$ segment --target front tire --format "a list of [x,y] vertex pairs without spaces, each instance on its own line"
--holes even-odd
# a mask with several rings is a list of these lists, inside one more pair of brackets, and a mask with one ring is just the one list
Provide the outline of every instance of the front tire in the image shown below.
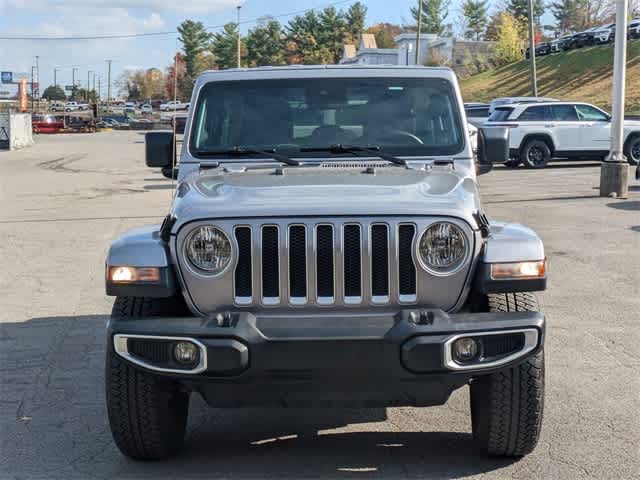
[[513,169],[514,168],[516,168],[521,164],[521,160],[520,159],[516,159],[514,160],[510,160],[504,163],[505,167]]
[[635,135],[627,140],[624,149],[624,154],[628,161],[630,165],[638,165],[640,162],[640,135]]
[[[530,453],[537,445],[541,429],[544,405],[544,351],[540,351],[520,365],[489,375],[478,377],[471,384],[471,412],[473,437],[479,448],[491,455],[518,457]],[[536,297],[530,293],[509,293],[488,295],[489,312],[539,311]]]
[[[124,455],[137,460],[159,460],[164,459],[178,452],[183,444],[188,414],[189,393],[180,390],[177,384],[132,366],[115,353],[110,343],[107,347],[105,373],[106,399],[109,422],[113,438],[118,448]],[[111,316],[120,317],[129,317],[152,316],[159,314],[163,303],[155,299],[145,298],[117,297]]]
[[551,150],[545,141],[537,139],[532,139],[527,142],[521,151],[520,159],[527,168],[539,169],[545,168],[551,159]]

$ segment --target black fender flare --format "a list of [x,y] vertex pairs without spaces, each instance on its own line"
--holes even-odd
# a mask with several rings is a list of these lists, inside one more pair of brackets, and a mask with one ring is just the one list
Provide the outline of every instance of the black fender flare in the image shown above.
[[518,149],[518,152],[521,153],[527,143],[531,140],[541,140],[545,142],[548,146],[552,155],[555,153],[555,145],[551,136],[545,133],[534,133],[530,134],[527,134],[522,140]]

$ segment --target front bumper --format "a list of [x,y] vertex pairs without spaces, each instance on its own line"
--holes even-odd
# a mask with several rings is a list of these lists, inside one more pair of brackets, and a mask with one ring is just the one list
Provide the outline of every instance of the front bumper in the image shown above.
[[[472,378],[522,363],[541,349],[544,342],[544,315],[534,312],[448,314],[440,310],[403,310],[395,313],[292,315],[234,313],[213,318],[113,318],[108,325],[109,348],[134,366],[179,381],[185,389],[200,392],[211,406],[228,407],[271,404],[280,405],[343,405],[350,406],[435,405],[445,403],[452,391],[468,383]],[[129,338],[169,343],[181,339],[195,342],[201,349],[199,363],[190,371],[168,368],[126,351]],[[457,337],[495,338],[504,334],[519,335],[526,339],[513,354],[490,358],[486,363],[470,364],[462,368],[451,361],[451,344]]]

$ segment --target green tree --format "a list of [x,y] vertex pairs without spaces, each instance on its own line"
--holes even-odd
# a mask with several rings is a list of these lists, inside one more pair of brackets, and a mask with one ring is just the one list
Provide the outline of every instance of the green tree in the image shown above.
[[501,65],[522,59],[523,38],[526,38],[524,24],[511,14],[507,12],[501,12],[497,27],[497,34],[496,43],[494,51],[494,59],[497,64]]
[[485,30],[488,22],[487,13],[487,6],[488,0],[465,0],[462,6],[464,17],[466,21],[466,26],[464,34],[465,38],[477,40],[481,40],[482,34]]
[[365,25],[368,8],[359,1],[350,6],[345,15],[346,29],[351,41],[355,43],[359,41],[362,34],[365,28]]
[[403,28],[399,25],[387,23],[380,23],[369,27],[366,31],[366,33],[370,33],[375,35],[376,41],[378,48],[396,48],[397,46],[394,38],[403,32]]
[[[447,25],[444,23],[448,15],[450,4],[450,0],[421,0],[423,9],[422,16],[422,24],[421,31],[424,33],[431,33],[441,35],[447,31]],[[414,26],[417,26],[419,15],[418,7],[411,7],[411,14],[415,23]]]
[[321,49],[325,49],[329,51],[331,56],[329,63],[338,63],[342,55],[342,51],[346,35],[347,27],[344,14],[338,11],[333,7],[327,7],[320,13],[319,18],[321,27],[316,39]]
[[246,39],[247,59],[249,66],[267,66],[282,65],[286,63],[285,58],[285,43],[280,23],[273,19],[264,19],[258,23],[256,27],[250,30]]
[[320,41],[321,31],[323,27],[318,15],[312,10],[302,15],[296,16],[289,22],[285,28],[287,43],[287,59],[288,63],[297,64],[324,64],[333,63],[333,59],[332,52],[324,45]]
[[555,30],[557,34],[564,34],[574,30],[579,14],[577,10],[577,4],[576,0],[559,0],[550,4],[552,13],[556,21]]
[[206,48],[211,38],[211,34],[207,32],[202,22],[195,22],[191,20],[187,20],[178,25],[179,39],[183,46],[186,75],[193,80],[198,74],[198,57]]
[[[506,7],[506,11],[514,17],[520,22],[528,22],[528,0],[507,0]],[[537,24],[540,24],[539,19],[544,13],[544,0],[533,0],[533,7],[534,19]]]
[[42,94],[42,98],[47,100],[52,101],[66,100],[66,96],[64,90],[58,85],[53,86],[53,85],[46,88]]
[[[220,69],[234,68],[237,66],[237,55],[238,29],[236,23],[228,23],[223,28],[222,32],[215,33],[210,48],[211,52],[214,56],[216,63]],[[246,48],[242,44],[241,57],[241,65],[245,63],[246,57]]]

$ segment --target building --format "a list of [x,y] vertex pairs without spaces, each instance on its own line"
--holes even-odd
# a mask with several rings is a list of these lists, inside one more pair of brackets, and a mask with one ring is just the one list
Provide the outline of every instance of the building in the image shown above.
[[[468,58],[490,55],[494,42],[463,40],[450,37],[439,37],[438,35],[425,33],[420,35],[420,57],[417,65],[443,65],[452,67],[458,73],[463,73],[465,69]],[[348,44],[344,46],[344,53],[340,64],[379,65],[416,65],[415,55],[417,39],[416,33],[403,33],[394,38],[398,48],[390,49],[383,49],[377,48],[374,34],[363,34],[359,46]]]

